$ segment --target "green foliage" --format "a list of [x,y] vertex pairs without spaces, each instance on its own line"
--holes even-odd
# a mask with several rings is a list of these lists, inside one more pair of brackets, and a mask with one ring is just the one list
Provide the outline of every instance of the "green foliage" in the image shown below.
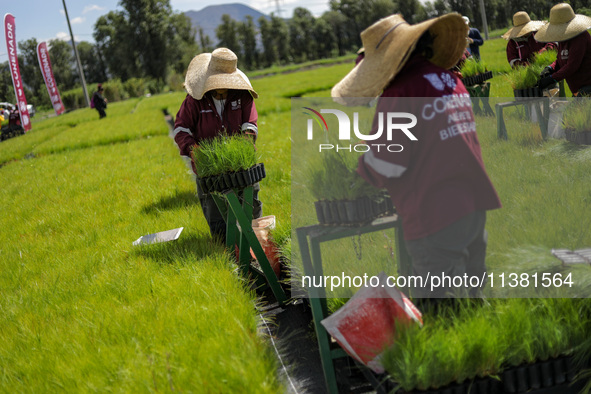
[[[107,82],[102,84],[104,91],[103,96],[110,102],[120,101],[129,98],[129,96],[125,89],[124,85],[120,79],[112,79]],[[96,91],[97,87],[93,86],[89,92],[89,94]]]
[[532,62],[534,65],[542,67],[542,69],[547,66],[548,66],[554,62],[557,58],[557,50],[547,50],[540,53],[536,53],[534,56],[533,62]]
[[101,58],[100,49],[96,44],[93,44],[83,41],[77,44],[77,49],[79,56],[85,75],[85,79],[87,83],[100,83],[107,80],[106,70]]
[[556,59],[557,52],[554,50],[549,50],[536,54],[532,63],[526,66],[518,66],[513,69],[507,74],[507,78],[513,90],[514,89],[524,89],[537,86],[540,74],[544,68],[554,62]]
[[563,124],[565,128],[576,132],[591,131],[591,98],[582,97],[571,101],[565,110],[563,117]]
[[257,153],[253,142],[250,137],[243,135],[235,135],[231,136],[221,135],[211,139],[201,141],[198,147],[193,147],[192,154],[196,169],[199,176],[204,177],[245,170],[255,165],[258,159]]
[[[146,78],[131,78],[124,82],[119,79],[112,79],[102,84],[104,89],[103,96],[111,103],[132,98],[144,96],[146,93],[157,94],[163,91],[164,86],[154,79]],[[82,88],[80,87],[66,91],[62,93],[62,99],[66,108],[70,110],[80,108],[85,108],[86,104]],[[89,97],[90,100],[92,95],[97,89],[97,84],[91,84],[87,86]]]
[[[53,39],[48,42],[49,54],[55,79],[61,92],[75,88],[75,86],[77,71],[75,71],[75,60],[72,48],[71,42],[58,39]],[[81,57],[81,61],[84,66],[88,67],[88,64],[84,63],[85,59]],[[93,82],[89,80],[86,82]]]
[[238,36],[241,42],[243,51],[243,55],[240,60],[244,64],[244,68],[248,70],[256,68],[258,64],[257,54],[256,31],[252,16],[247,15],[245,21],[241,23],[238,29]]
[[488,71],[488,67],[486,61],[476,59],[471,57],[464,62],[460,70],[463,77],[470,77],[475,75],[482,74]]
[[537,64],[531,64],[527,66],[520,66],[516,67],[507,74],[507,77],[513,89],[522,89],[531,88],[537,86],[539,80],[539,76],[545,66]]
[[445,307],[437,314],[424,315],[425,323],[422,328],[415,326],[408,328],[400,327],[395,345],[386,351],[382,360],[390,376],[407,391],[441,387],[451,382],[498,374],[505,368],[561,355],[589,351],[580,346],[591,333],[591,311],[589,302],[584,299],[551,299],[492,299],[481,306],[478,300],[458,300],[453,308]]
[[379,190],[367,183],[356,171],[358,160],[361,154],[354,152],[337,152],[335,148],[320,153],[311,160],[308,167],[309,181],[308,187],[313,196],[318,200],[337,200],[346,199],[353,200],[365,196],[374,196],[379,193]]
[[66,109],[73,109],[82,108],[86,107],[86,101],[84,97],[83,89],[81,87],[73,89],[61,93],[62,101]]
[[147,77],[162,81],[165,80],[169,68],[175,68],[178,73],[180,61],[186,61],[185,54],[195,51],[196,47],[194,30],[190,28],[190,23],[187,17],[173,11],[169,0],[123,0],[118,3],[123,10],[111,11],[97,20],[94,29],[94,37],[100,52],[100,57],[104,62],[111,75],[124,81],[133,78]]
[[144,95],[146,91],[146,81],[142,78],[131,78],[123,83],[124,90],[128,97],[140,97]]

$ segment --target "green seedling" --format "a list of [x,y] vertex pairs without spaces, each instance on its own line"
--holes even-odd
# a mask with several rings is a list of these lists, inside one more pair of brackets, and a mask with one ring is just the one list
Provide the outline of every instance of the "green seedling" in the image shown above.
[[360,155],[352,152],[348,152],[342,153],[335,150],[328,150],[314,157],[311,161],[308,171],[309,177],[309,188],[314,197],[319,200],[338,200],[345,199],[352,200],[366,196],[374,196],[380,192],[379,190],[369,184],[355,171]]
[[460,382],[478,377],[499,375],[505,368],[543,360],[562,355],[575,355],[582,359],[589,358],[589,346],[585,341],[591,331],[591,305],[584,299],[567,299],[549,298],[545,299],[493,299],[481,305],[471,300],[458,300],[456,306],[432,315],[426,315],[424,327],[401,328],[394,346],[386,351],[383,358],[384,365],[392,378],[405,390],[437,388],[453,382]]
[[474,76],[480,74],[487,73],[488,69],[486,62],[472,58],[468,58],[463,64],[460,70],[463,78]]
[[258,156],[253,142],[249,137],[242,135],[234,135],[232,136],[220,135],[211,139],[202,141],[198,146],[193,148],[192,154],[197,172],[199,176],[204,177],[246,170],[257,164]]
[[552,64],[557,58],[557,51],[555,50],[547,50],[545,51],[540,53],[536,53],[533,60],[532,64],[537,66],[541,66],[543,68]]
[[566,129],[578,132],[591,131],[591,99],[586,98],[582,98],[570,102],[563,115],[563,124]]

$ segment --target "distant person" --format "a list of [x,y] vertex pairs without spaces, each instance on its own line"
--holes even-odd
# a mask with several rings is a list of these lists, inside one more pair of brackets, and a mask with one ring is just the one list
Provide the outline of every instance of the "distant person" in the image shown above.
[[591,96],[591,36],[587,31],[591,26],[591,18],[583,15],[576,15],[569,4],[563,3],[553,6],[550,11],[549,23],[539,29],[534,38],[541,42],[558,42],[558,53],[557,60],[543,71],[540,76],[539,88],[544,89],[561,80],[565,80],[574,96]]
[[[451,13],[413,25],[406,23],[400,14],[381,19],[361,33],[362,42],[367,50],[364,59],[333,87],[331,94],[336,102],[348,105],[357,105],[379,95],[370,134],[381,134],[360,158],[357,171],[363,178],[375,187],[387,189],[401,219],[406,246],[412,259],[413,273],[428,281],[429,275],[459,277],[476,275],[481,278],[486,272],[485,260],[487,241],[487,234],[485,229],[486,211],[500,207],[498,196],[485,170],[469,95],[465,87],[449,69],[458,63],[465,50],[467,27],[459,14]],[[381,115],[391,112],[409,112],[419,119],[412,131],[418,140],[412,141],[403,133],[381,133]],[[417,288],[413,289],[413,296],[420,298],[444,298],[455,294],[457,289],[448,285],[433,290]],[[378,147],[396,143],[405,149],[393,153]],[[439,111],[431,110],[444,99],[451,104]],[[481,289],[475,287],[467,289],[471,295],[479,295]]]
[[[201,53],[193,58],[188,68],[184,86],[188,93],[176,116],[173,133],[181,155],[190,158],[193,172],[198,176],[191,153],[191,149],[198,149],[201,142],[222,135],[249,134],[256,138],[258,131],[257,123],[258,115],[254,101],[258,96],[245,74],[237,68],[237,55],[227,48],[219,48],[210,53]],[[224,240],[226,227],[225,220],[210,193],[204,193],[197,182],[197,191],[203,213],[210,228],[211,234]],[[258,198],[259,186],[257,182],[253,188],[253,219],[260,218],[262,214],[262,204]]]
[[2,132],[0,138],[3,140],[14,137],[18,135],[24,134],[24,130],[21,124],[21,120],[20,118],[18,106],[16,106],[14,110],[13,110],[8,114],[8,111],[4,112],[8,115],[8,125],[6,127],[2,128]]
[[470,26],[470,19],[465,16],[463,18],[465,22],[469,26],[468,39],[469,49],[470,53],[476,60],[480,60],[480,46],[483,46],[484,41],[478,29]]
[[98,84],[97,89],[93,94],[91,102],[91,106],[97,110],[99,114],[99,120],[107,116],[105,110],[107,107],[107,99],[103,97],[103,88],[102,84]]
[[556,49],[555,43],[545,43],[539,42],[534,38],[534,34],[546,23],[542,21],[532,21],[527,12],[519,11],[513,15],[513,27],[501,37],[508,40],[506,50],[507,60],[512,68],[519,66],[526,66],[533,60],[536,54],[549,49]]
[[9,126],[12,128],[17,128],[21,127],[21,121],[18,106],[15,106],[15,109],[10,112],[9,117]]

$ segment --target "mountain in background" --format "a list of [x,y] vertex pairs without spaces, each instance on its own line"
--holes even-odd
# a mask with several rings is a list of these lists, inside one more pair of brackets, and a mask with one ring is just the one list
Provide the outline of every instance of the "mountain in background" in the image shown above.
[[248,15],[252,16],[253,20],[258,28],[258,19],[262,16],[268,17],[268,16],[246,5],[238,3],[234,3],[228,4],[207,6],[199,11],[187,11],[183,13],[190,18],[193,26],[197,32],[196,39],[199,40],[199,27],[203,29],[204,34],[209,36],[214,45],[218,40],[215,33],[216,28],[221,22],[222,14],[227,14],[234,20],[242,22],[246,20],[246,16]]

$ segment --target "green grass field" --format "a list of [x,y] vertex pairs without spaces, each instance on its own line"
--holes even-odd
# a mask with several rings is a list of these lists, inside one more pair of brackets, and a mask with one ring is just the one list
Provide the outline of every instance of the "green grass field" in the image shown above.
[[[211,239],[195,195],[195,185],[169,134],[161,109],[175,115],[186,94],[179,92],[109,104],[107,119],[99,120],[95,110],[84,109],[34,122],[31,133],[0,143],[0,229],[0,392],[106,391],[127,392],[181,391],[186,392],[284,392],[284,386],[277,376],[277,362],[267,341],[256,333],[260,319],[255,308],[257,297],[234,271],[229,254]],[[492,269],[507,270],[514,265],[561,270],[560,263],[549,254],[550,249],[591,247],[591,151],[560,140],[541,141],[537,127],[519,120],[518,111],[508,111],[509,141],[497,140],[493,118],[480,118],[478,131],[487,168],[505,207],[488,215],[489,244],[488,263]],[[353,67],[353,57],[350,62],[301,70],[280,67],[251,80],[258,94],[259,128],[258,151],[267,170],[267,178],[260,183],[264,213],[277,216],[277,233],[287,240],[284,249],[290,251],[291,207],[291,96],[327,97],[331,87]],[[492,96],[513,97],[501,74],[507,71],[503,40],[487,40],[481,54],[495,73]],[[132,244],[141,235],[181,227],[186,228],[177,242],[133,248]],[[577,279],[591,281],[591,267],[578,267]],[[375,246],[383,250],[389,244],[382,238]],[[351,258],[351,266],[360,264]]]
[[[223,246],[213,243],[195,197],[195,187],[164,122],[161,108],[179,106],[185,95],[180,93],[110,104],[107,118],[99,121],[95,110],[81,110],[37,123],[29,134],[1,143],[0,199],[3,203],[0,225],[0,298],[0,344],[0,390],[7,392],[104,391],[136,391],[235,392],[248,388],[263,392],[280,392],[282,387],[275,374],[276,363],[266,342],[256,334],[259,321],[255,309],[256,297],[236,275]],[[185,226],[178,242],[134,248],[131,243],[141,235]],[[267,194],[265,209],[276,214],[280,222],[289,223],[289,213],[281,199],[290,193]],[[289,181],[289,168],[270,165],[268,191]],[[271,128],[269,133],[261,134],[260,147],[282,138]],[[272,155],[278,162],[283,160],[279,149]],[[288,150],[283,156],[289,162]]]

